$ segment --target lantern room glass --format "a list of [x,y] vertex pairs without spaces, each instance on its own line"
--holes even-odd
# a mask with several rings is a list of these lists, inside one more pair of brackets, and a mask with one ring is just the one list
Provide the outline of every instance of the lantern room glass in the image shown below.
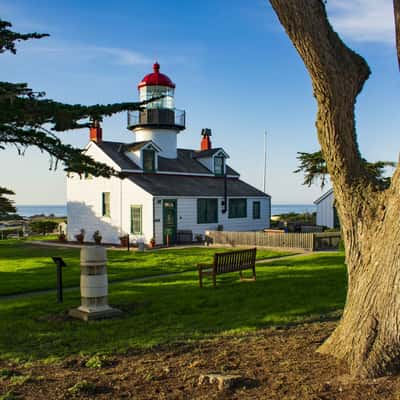
[[148,109],[174,109],[175,105],[174,104],[174,89],[170,87],[154,85],[155,86],[145,86],[140,89],[139,93],[140,101],[145,101],[155,97],[164,96],[164,97],[160,99],[147,104],[145,107]]

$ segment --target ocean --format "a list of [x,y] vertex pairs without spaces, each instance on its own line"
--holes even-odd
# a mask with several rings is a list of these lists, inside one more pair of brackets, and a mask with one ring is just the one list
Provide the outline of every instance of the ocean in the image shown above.
[[[17,205],[17,211],[19,215],[26,217],[30,217],[34,215],[53,215],[57,217],[62,217],[67,216],[66,205]],[[271,214],[274,215],[284,214],[293,212],[295,213],[316,212],[316,206],[312,204],[275,204],[277,205],[272,204],[271,209]]]

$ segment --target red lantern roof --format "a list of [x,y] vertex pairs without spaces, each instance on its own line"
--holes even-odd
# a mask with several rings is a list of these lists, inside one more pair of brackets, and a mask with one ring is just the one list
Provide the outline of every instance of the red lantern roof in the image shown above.
[[175,88],[175,84],[171,81],[169,77],[159,72],[160,66],[158,62],[156,62],[153,66],[153,70],[154,72],[149,74],[145,76],[139,84],[138,87],[139,89],[145,86],[153,86],[157,85],[162,86],[167,86],[173,88]]

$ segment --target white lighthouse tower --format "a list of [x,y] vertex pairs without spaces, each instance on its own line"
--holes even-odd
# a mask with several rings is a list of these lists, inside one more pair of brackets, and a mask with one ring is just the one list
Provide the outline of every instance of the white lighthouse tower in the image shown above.
[[139,95],[140,102],[153,98],[163,96],[165,96],[158,100],[147,104],[142,111],[128,112],[128,128],[135,134],[135,142],[152,141],[160,148],[159,155],[166,158],[173,159],[177,159],[177,135],[180,131],[185,129],[185,111],[176,109],[175,107],[174,96],[175,85],[168,76],[159,72],[161,66],[156,62],[153,66],[153,73],[146,75],[138,85]]

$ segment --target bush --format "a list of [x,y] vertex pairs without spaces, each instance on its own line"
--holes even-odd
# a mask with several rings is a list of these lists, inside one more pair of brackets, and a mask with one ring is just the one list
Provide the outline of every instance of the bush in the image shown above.
[[55,231],[55,230],[58,226],[58,222],[51,220],[37,220],[39,221],[34,221],[30,222],[29,226],[32,232],[38,234],[42,234],[51,233]]

